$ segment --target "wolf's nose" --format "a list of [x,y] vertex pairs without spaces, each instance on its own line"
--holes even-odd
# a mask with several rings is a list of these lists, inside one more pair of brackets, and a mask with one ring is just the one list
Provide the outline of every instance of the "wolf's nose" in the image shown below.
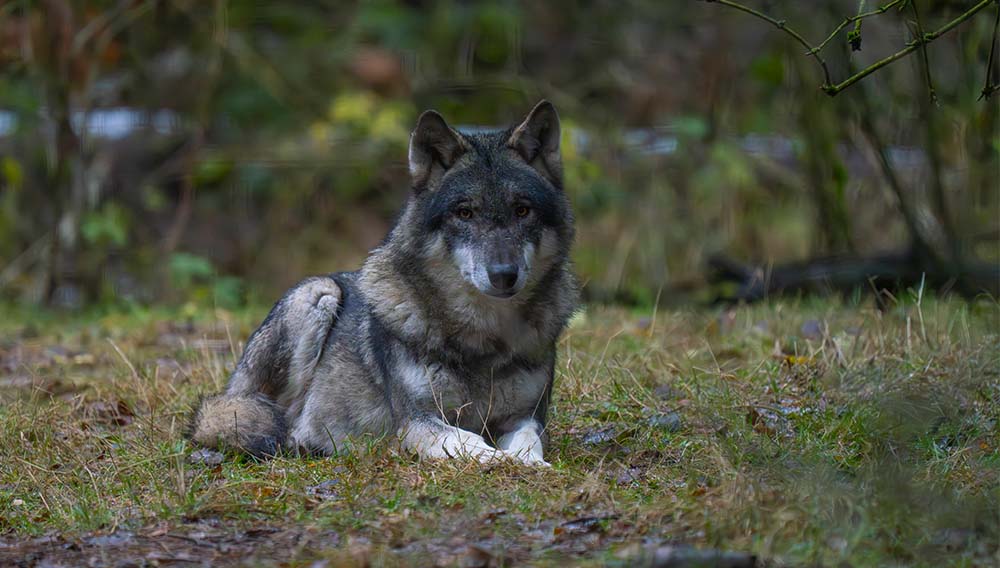
[[494,264],[489,267],[487,271],[490,282],[493,287],[502,291],[507,291],[514,287],[518,278],[518,267],[514,264]]

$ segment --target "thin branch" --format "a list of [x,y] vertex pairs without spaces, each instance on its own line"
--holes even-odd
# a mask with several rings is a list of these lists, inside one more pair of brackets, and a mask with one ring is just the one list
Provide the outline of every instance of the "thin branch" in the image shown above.
[[[921,42],[921,56],[926,84],[927,84],[929,97],[932,104],[936,106],[938,102],[931,74],[930,65],[927,49],[927,41]],[[916,38],[920,38],[924,37],[924,32],[918,9],[914,0],[909,3],[914,14],[916,29]]]
[[845,89],[856,83],[868,75],[906,56],[922,46],[935,40],[953,29],[980,11],[988,5],[998,0],[982,0],[959,16],[936,31],[924,35],[908,43],[905,48],[876,62],[839,83],[835,85],[823,85],[823,91],[830,96],[834,96]]
[[[867,12],[859,13],[854,16],[848,16],[832,31],[826,39],[810,51],[820,51],[825,48],[827,44],[831,41],[846,27],[852,23],[860,24],[861,20],[870,17],[882,14],[894,7],[908,0],[894,0],[877,9]],[[856,28],[856,31],[861,31]]]
[[[718,3],[751,15],[769,23],[786,33],[807,49],[806,54],[814,58],[821,67],[824,74],[824,84],[820,87],[827,95],[834,96],[851,86],[870,74],[906,56],[950,31],[992,3],[1000,2],[1000,0],[981,0],[966,11],[934,32],[923,34],[908,43],[905,48],[872,64],[837,84],[833,84],[828,66],[819,52],[838,32],[851,23],[869,16],[885,12],[890,8],[902,4],[908,0],[894,0],[881,8],[845,19],[824,42],[813,48],[800,33],[787,26],[785,21],[777,19],[757,10],[731,0],[701,0],[708,3]],[[1000,88],[1000,86],[989,84],[982,94],[987,96]]]
[[[853,30],[847,34],[848,42],[851,47],[852,51],[860,51],[862,42],[861,30],[862,28],[862,19],[856,19]],[[866,0],[859,0],[858,7],[858,11],[859,13],[863,12],[866,4]]]
[[862,133],[868,142],[877,159],[877,163],[882,172],[889,187],[896,198],[897,203],[910,237],[911,246],[915,252],[936,266],[941,266],[940,258],[933,246],[930,239],[925,235],[920,225],[917,212],[908,199],[902,183],[888,156],[885,145],[881,139],[876,126],[870,101],[870,96],[859,97],[860,105],[860,116],[859,125]]
[[985,83],[978,100],[988,99],[993,93],[1000,89],[1000,83],[994,83],[992,79],[995,53],[997,49],[998,29],[1000,26],[1000,0],[997,3],[997,13],[995,21],[990,51],[986,66]]
[[[930,188],[936,215],[936,220],[940,227],[945,240],[953,270],[959,274],[964,274],[965,263],[962,253],[962,245],[951,214],[947,199],[943,175],[942,160],[939,142],[940,138],[938,128],[940,117],[933,94],[933,87],[930,83],[930,77],[927,73],[928,86],[931,90],[931,97],[920,100],[920,106],[926,128],[925,137],[925,147],[930,167]],[[926,69],[930,64],[925,60],[924,65]]]
[[823,69],[824,77],[824,88],[828,87],[832,85],[832,79],[827,65],[825,61],[817,51],[813,49],[809,42],[804,39],[802,35],[787,26],[785,20],[778,20],[762,12],[730,0],[702,0],[708,3],[718,3],[735,9],[754,16],[767,22],[786,33],[807,49],[807,55],[812,56]]

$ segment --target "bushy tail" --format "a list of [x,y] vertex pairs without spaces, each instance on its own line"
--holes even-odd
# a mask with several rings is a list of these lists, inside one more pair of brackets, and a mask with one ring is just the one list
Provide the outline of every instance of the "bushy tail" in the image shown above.
[[204,399],[195,413],[190,431],[190,438],[195,442],[208,448],[221,449],[236,449],[244,451],[258,458],[275,456],[284,444],[287,433],[287,428],[283,412],[273,401],[263,394],[242,395],[235,396],[226,393]]

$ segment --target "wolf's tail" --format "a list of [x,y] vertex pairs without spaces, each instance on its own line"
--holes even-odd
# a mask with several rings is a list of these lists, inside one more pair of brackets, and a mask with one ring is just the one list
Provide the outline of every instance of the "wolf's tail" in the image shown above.
[[218,449],[237,449],[242,450],[256,457],[268,457],[276,455],[283,445],[287,435],[287,428],[284,413],[273,400],[262,394],[233,396],[225,393],[203,400],[194,417],[190,437],[195,442],[206,447]]
[[331,277],[313,277],[303,281],[289,291],[274,307],[259,328],[252,334],[224,393],[202,400],[189,429],[189,438],[200,445],[217,449],[239,449],[257,457],[275,456],[286,443],[288,435],[285,405],[300,408],[305,386],[309,381],[322,353],[328,336],[335,323],[343,292]]

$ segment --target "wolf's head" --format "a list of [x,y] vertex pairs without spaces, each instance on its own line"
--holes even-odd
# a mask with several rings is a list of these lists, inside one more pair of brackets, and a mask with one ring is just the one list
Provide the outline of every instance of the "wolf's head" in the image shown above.
[[464,134],[449,127],[441,115],[434,111],[423,112],[411,136],[409,152],[409,166],[413,187],[409,208],[414,215],[410,222],[419,224],[421,241],[436,249],[433,253],[454,266],[467,284],[489,297],[504,299],[513,297],[543,276],[548,269],[566,258],[572,237],[572,215],[562,188],[562,170],[559,145],[560,127],[557,112],[551,103],[542,100],[517,127],[502,131]]

